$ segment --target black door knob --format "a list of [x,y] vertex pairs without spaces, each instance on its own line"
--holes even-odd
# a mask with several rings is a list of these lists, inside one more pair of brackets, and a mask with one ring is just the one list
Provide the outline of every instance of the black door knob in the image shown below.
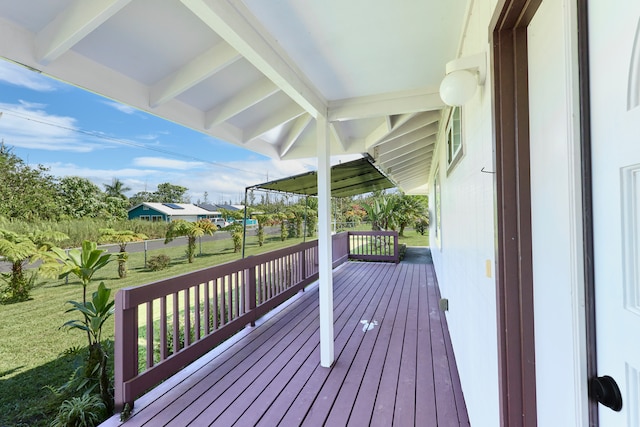
[[611,376],[604,376],[592,378],[589,382],[589,396],[594,400],[608,407],[617,412],[621,411],[623,402],[620,390],[615,380]]

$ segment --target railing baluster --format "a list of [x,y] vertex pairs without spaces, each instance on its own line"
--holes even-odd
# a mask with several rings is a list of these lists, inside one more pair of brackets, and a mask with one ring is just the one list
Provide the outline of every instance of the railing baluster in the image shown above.
[[160,360],[162,361],[168,357],[167,338],[167,300],[166,296],[162,296],[160,300],[160,335]]
[[173,294],[173,309],[172,313],[173,321],[173,354],[176,354],[180,350],[179,335],[180,324],[179,305],[179,293],[177,292]]
[[210,313],[210,291],[211,281],[206,281],[204,284],[204,298],[203,296],[204,320],[205,324],[204,331],[205,336],[211,332]]
[[217,330],[220,324],[219,319],[219,290],[218,292],[219,284],[219,278],[215,278],[213,282],[213,330]]
[[240,283],[241,276],[240,272],[236,272],[234,275],[235,277],[235,281],[233,289],[234,289],[235,297],[235,315],[234,319],[240,316],[240,293],[241,281]]
[[146,305],[146,365],[147,369],[153,366],[154,362],[153,358],[154,354],[153,346],[154,344],[153,311],[153,301],[149,301]]
[[184,320],[184,348],[188,347],[191,343],[191,321],[190,294],[191,288],[187,288],[184,292],[184,314],[183,312]]
[[194,320],[195,340],[199,340],[201,337],[201,324],[200,295],[200,283],[194,287]]
[[226,283],[228,279],[228,275],[227,277],[226,275],[222,277],[220,299],[220,325],[222,326],[226,324],[226,317],[227,313],[226,306]]

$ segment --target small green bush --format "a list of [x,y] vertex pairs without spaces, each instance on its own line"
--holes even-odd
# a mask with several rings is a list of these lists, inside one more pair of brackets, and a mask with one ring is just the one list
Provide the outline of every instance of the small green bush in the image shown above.
[[421,218],[416,221],[414,225],[415,229],[420,235],[424,236],[426,231],[427,231],[429,226],[429,222],[428,218]]
[[152,271],[158,271],[163,270],[169,267],[171,261],[170,257],[164,254],[153,256],[147,261],[147,268]]
[[402,260],[403,260],[406,254],[407,246],[406,244],[399,244],[399,248],[398,246],[399,252],[399,259]]
[[94,427],[101,423],[105,418],[105,406],[100,396],[86,394],[80,397],[74,397],[63,402],[55,419],[50,426],[54,427]]

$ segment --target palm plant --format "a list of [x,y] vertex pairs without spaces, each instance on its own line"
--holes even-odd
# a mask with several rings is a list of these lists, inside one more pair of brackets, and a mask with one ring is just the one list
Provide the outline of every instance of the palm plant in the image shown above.
[[165,244],[173,240],[175,237],[186,236],[188,240],[186,253],[189,263],[193,263],[196,251],[196,238],[206,234],[213,235],[218,228],[209,219],[203,219],[195,222],[190,222],[183,220],[178,220],[171,222],[167,231],[165,240]]
[[108,197],[112,197],[124,199],[128,199],[124,193],[131,190],[131,188],[125,185],[121,180],[117,178],[113,178],[111,185],[107,184],[103,184],[105,188],[105,192]]
[[370,204],[364,204],[363,206],[367,212],[367,214],[372,223],[372,230],[382,230],[395,229],[397,217],[396,212],[396,208],[397,204],[395,199],[391,197],[383,195],[374,198]]
[[[50,271],[58,271],[58,279],[63,279],[72,274],[79,278],[83,287],[83,303],[86,303],[86,289],[96,271],[106,266],[111,260],[111,255],[104,250],[97,249],[97,243],[88,241],[83,241],[81,249],[74,248],[66,252],[62,249],[53,247],[50,252],[50,260],[54,262],[49,262],[42,267]],[[57,263],[58,261],[62,263],[61,267]]]
[[51,248],[49,260],[46,264],[47,271],[54,271],[58,268],[60,280],[72,274],[80,278],[83,288],[83,302],[67,301],[72,307],[65,312],[79,312],[82,316],[82,320],[75,319],[65,322],[61,327],[69,329],[76,329],[86,332],[88,341],[89,354],[84,370],[85,380],[97,379],[101,396],[109,414],[113,412],[113,398],[110,391],[107,369],[107,356],[101,344],[101,336],[102,328],[107,319],[112,315],[114,302],[110,300],[111,291],[101,281],[97,291],[93,293],[91,301],[87,301],[86,294],[87,288],[96,272],[107,265],[111,260],[111,254],[97,248],[97,242],[84,241],[81,249],[72,249],[66,252],[58,248]]
[[395,209],[396,221],[399,228],[399,236],[404,236],[404,230],[407,225],[415,223],[419,219],[426,215],[426,204],[420,196],[410,196],[402,194],[395,197],[396,198]]
[[120,278],[125,278],[127,273],[126,263],[128,256],[126,249],[127,243],[142,241],[148,238],[145,234],[139,233],[129,230],[116,230],[109,228],[104,229],[100,229],[100,242],[105,243],[114,243],[118,244],[120,249],[118,259],[118,274]]

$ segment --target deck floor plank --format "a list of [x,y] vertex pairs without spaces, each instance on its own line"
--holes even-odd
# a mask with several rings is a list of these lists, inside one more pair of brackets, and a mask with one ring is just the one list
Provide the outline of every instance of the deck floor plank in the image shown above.
[[405,279],[401,281],[402,291],[401,296],[392,326],[389,346],[384,363],[380,382],[375,401],[370,426],[392,426],[397,391],[405,328],[408,308],[410,303],[410,296],[411,286],[405,286],[405,281],[411,278],[411,275],[407,268]]
[[[318,365],[292,404],[290,409],[281,421],[282,425],[300,425],[307,418],[316,422],[320,416],[320,424],[325,420],[321,412],[315,415],[313,406],[317,399],[331,399],[325,394],[321,393],[323,387],[329,376],[338,365],[342,366],[344,364],[341,359],[344,350],[348,344],[353,328],[345,328],[349,321],[355,317],[359,323],[372,298],[371,291],[379,289],[375,284],[382,274],[371,274],[375,279],[368,279],[366,286],[362,287],[364,293],[356,300],[351,300],[346,308],[335,321],[334,330],[334,336],[336,361],[331,369],[326,369]],[[349,356],[345,353],[345,364]]]
[[[444,314],[438,308],[439,294],[433,266],[429,264],[398,264],[351,262],[334,271],[334,329],[336,361],[330,369],[319,366],[318,296],[317,285],[298,295],[282,308],[269,314],[253,328],[248,328],[136,401],[133,416],[123,424],[115,417],[103,423],[103,427],[170,426],[278,426],[340,426],[470,426]],[[378,322],[369,329],[362,320]]]
[[[229,400],[233,395],[225,392],[236,384],[242,385],[248,378],[253,379],[251,372],[255,372],[254,366],[267,357],[274,359],[278,357],[281,347],[278,343],[282,344],[282,340],[287,340],[292,333],[291,326],[295,328],[295,334],[300,328],[305,329],[307,324],[317,317],[317,307],[312,305],[310,310],[305,317],[308,322],[301,322],[299,317],[296,317],[296,322],[290,322],[288,317],[282,319],[279,325],[280,327],[275,335],[271,337],[264,343],[260,339],[260,344],[250,352],[244,352],[238,357],[231,356],[234,368],[230,370],[214,384],[210,384],[211,391],[199,395],[190,405],[189,413],[175,419],[170,423],[162,425],[179,427],[191,422],[195,425],[207,425],[219,416],[219,410],[225,410],[229,404]],[[341,281],[349,278],[340,276]],[[234,390],[238,390],[237,386]]]
[[415,425],[420,426],[432,425],[437,421],[435,384],[433,380],[434,371],[432,354],[431,325],[430,307],[438,303],[429,299],[427,280],[427,273],[424,269],[420,271],[418,294],[419,315],[418,326],[418,335],[417,339],[419,360],[416,370],[416,394],[415,399],[417,403],[416,410],[416,421]]
[[[373,312],[384,301],[385,291],[389,288],[388,284],[392,271],[388,271],[373,278],[368,287],[368,297],[362,301],[364,304],[361,311],[354,311],[342,331],[346,341],[346,345],[340,353],[325,382],[320,389],[319,398],[315,399],[302,425],[316,425],[320,421],[326,420],[336,400],[335,396],[338,395],[343,386],[347,375],[353,367],[353,363],[366,333],[372,334],[371,330],[375,332],[377,328],[374,324],[372,329],[367,332],[363,329],[369,329],[369,324],[362,324],[363,320],[373,321]],[[341,425],[326,422],[327,425]]]
[[[417,350],[419,302],[418,296],[419,290],[419,286],[411,286],[409,299],[412,300],[416,299],[418,304],[410,304],[407,311],[406,324],[404,330],[404,337],[396,397],[393,425],[405,426],[408,425],[415,425],[416,395],[416,382],[422,380],[417,375],[417,363],[418,359]],[[412,275],[411,282],[418,281],[419,275],[419,268],[414,268],[411,272]]]
[[[363,387],[366,372],[374,353],[374,348],[380,337],[381,326],[384,321],[389,310],[389,306],[393,300],[393,295],[399,293],[399,286],[396,285],[400,269],[396,269],[390,277],[384,292],[383,299],[378,305],[372,315],[366,320],[375,320],[378,324],[371,330],[363,333],[363,339],[352,364],[346,375],[344,383],[336,397],[335,402],[325,424],[334,426],[347,425],[354,409],[354,403],[360,392],[366,393]],[[362,419],[361,414],[355,414],[354,419]],[[369,390],[370,393],[377,389],[377,387]]]
[[[228,426],[236,422],[239,417],[251,407],[252,413],[255,409],[252,403],[274,379],[280,370],[281,371],[292,373],[292,369],[285,369],[286,365],[291,364],[291,358],[297,353],[297,349],[303,344],[310,343],[305,347],[311,352],[307,351],[302,353],[305,358],[312,357],[315,349],[315,341],[311,341],[311,337],[317,333],[317,311],[309,326],[314,328],[311,334],[308,334],[304,342],[294,343],[290,344],[286,343],[282,352],[277,355],[279,359],[287,362],[285,366],[275,363],[267,362],[266,366],[256,365],[258,371],[254,382],[250,384],[244,384],[245,390],[238,395],[232,387],[224,392],[234,399],[234,403],[219,417],[213,412],[209,411],[204,415],[204,419],[215,420],[214,425]],[[364,294],[360,288],[346,286],[344,281],[335,283],[336,297],[345,301],[353,300],[357,301],[360,298],[358,294]],[[279,379],[284,383],[284,378]],[[254,376],[250,375],[247,377],[251,378]]]

